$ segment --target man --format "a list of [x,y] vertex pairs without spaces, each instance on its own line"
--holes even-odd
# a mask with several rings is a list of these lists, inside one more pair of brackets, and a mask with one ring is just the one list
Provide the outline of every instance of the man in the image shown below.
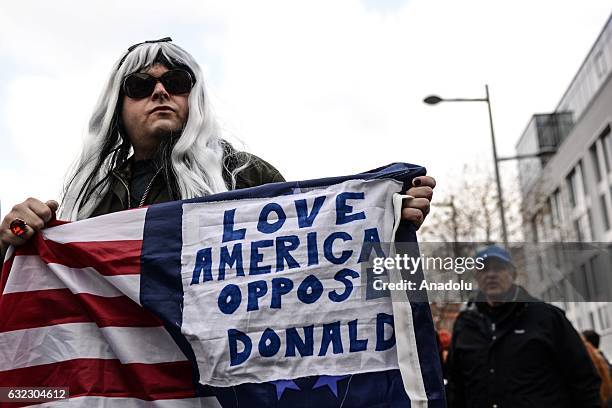
[[[133,45],[115,64],[91,118],[87,138],[79,159],[67,181],[58,218],[70,220],[78,220],[122,210],[168,201],[203,196],[230,190],[283,181],[282,176],[274,167],[254,155],[238,152],[220,136],[205,89],[201,69],[191,55],[165,39]],[[13,207],[0,224],[0,249],[4,252],[9,245],[22,245],[56,216],[58,203],[53,201],[44,202],[31,198]],[[401,219],[420,226],[428,212],[435,182],[432,177],[422,176],[414,179],[413,186],[406,193],[416,198],[406,200]],[[219,399],[235,400],[235,389],[218,390]],[[256,384],[241,387],[255,396],[261,391]],[[355,384],[363,389],[361,382],[367,382],[366,376],[356,375]]]
[[[59,217],[68,220],[77,220],[120,210],[172,200],[192,198],[234,189],[250,187],[285,180],[275,168],[256,156],[236,151],[221,138],[205,88],[202,71],[191,55],[171,42],[170,37],[134,45],[116,62],[90,119],[87,137],[78,161],[66,183]],[[9,245],[21,245],[53,218],[59,206],[55,200],[45,202],[30,198],[13,207],[0,224],[0,250],[3,255]],[[414,186],[406,193],[416,198],[406,201],[401,217],[419,227],[429,211],[435,180],[427,175],[414,179]]]
[[514,284],[517,272],[510,255],[505,249],[497,246],[490,246],[478,253],[476,258],[483,258],[484,267],[476,275],[479,291],[476,297],[458,317],[454,326],[448,364],[450,407],[520,408],[524,407],[553,408],[593,408],[600,407],[599,396],[600,381],[578,334],[560,309],[531,297],[523,288]]

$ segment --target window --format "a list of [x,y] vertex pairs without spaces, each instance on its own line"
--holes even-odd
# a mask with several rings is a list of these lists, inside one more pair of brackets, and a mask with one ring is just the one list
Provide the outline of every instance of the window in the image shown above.
[[560,190],[558,187],[553,193],[551,197],[552,222],[555,227],[561,225],[562,216],[561,195]]
[[601,330],[605,330],[609,328],[610,328],[610,323],[608,314],[605,305],[598,308],[598,313],[600,324],[600,326]]
[[605,60],[603,56],[603,52],[600,50],[595,56],[595,65],[598,77],[600,78],[604,76],[606,73],[606,65]]
[[543,209],[541,211],[542,224],[542,228],[543,233],[540,239],[543,240],[550,240],[551,234],[553,230],[552,215],[552,201],[550,195],[546,201],[545,201]]
[[610,126],[608,124],[600,136],[601,142],[601,147],[603,152],[605,169],[606,175],[612,168],[612,163],[610,160],[610,155],[612,152],[609,150],[612,149],[612,145],[610,145]]
[[596,264],[597,260],[597,256],[595,256],[590,258],[588,262],[584,266],[585,276],[588,287],[588,291],[587,293],[591,296],[586,301],[592,301],[600,295],[601,289],[597,275],[597,266]]
[[597,182],[600,182],[602,179],[602,175],[600,169],[600,165],[598,156],[597,151],[597,141],[591,145],[590,149],[591,162],[592,160],[593,167],[596,177]]
[[593,229],[592,216],[590,208],[588,208],[587,211],[587,219],[588,233],[586,234],[588,242],[593,240],[594,233]]
[[574,221],[574,229],[576,234],[576,238],[578,242],[583,242],[584,237],[583,236],[583,232],[579,221],[578,219]]
[[582,192],[584,196],[588,195],[588,191],[584,168],[582,158],[578,163],[577,167],[581,177],[580,181],[582,182]]
[[566,182],[571,206],[574,207],[576,206],[576,194],[574,186],[575,170],[575,168],[571,170],[571,171],[566,178]]
[[578,276],[577,277],[577,289],[579,290],[579,294],[583,296],[583,300],[588,300],[591,298],[591,294],[588,279],[587,281],[588,269],[588,264],[586,263],[581,265],[579,270],[577,272]]
[[552,195],[548,197],[547,204],[547,208],[550,215],[550,226],[553,230],[556,224],[556,216],[554,206],[554,195]]
[[561,266],[563,258],[562,250],[561,246],[557,245],[553,245],[553,260],[555,267],[559,269]]
[[537,215],[538,214],[534,215],[531,221],[532,234],[533,238],[533,242],[537,243],[538,241],[539,243],[538,224],[538,219]]
[[605,194],[601,194],[600,197],[600,204],[601,208],[602,216],[604,223],[605,231],[608,231],[610,228],[610,220],[608,215],[608,211],[606,199]]

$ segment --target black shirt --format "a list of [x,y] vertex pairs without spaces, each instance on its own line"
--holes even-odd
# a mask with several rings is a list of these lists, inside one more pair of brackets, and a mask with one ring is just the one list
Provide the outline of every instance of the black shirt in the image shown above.
[[138,207],[147,188],[158,170],[153,160],[141,160],[137,161],[134,161],[132,165],[132,173],[130,183],[130,208]]

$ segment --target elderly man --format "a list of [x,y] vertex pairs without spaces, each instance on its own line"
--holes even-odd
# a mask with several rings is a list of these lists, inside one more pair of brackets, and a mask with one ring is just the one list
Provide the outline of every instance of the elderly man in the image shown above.
[[584,347],[578,334],[560,309],[531,297],[522,287],[514,284],[517,272],[510,255],[505,249],[497,246],[490,246],[477,254],[477,258],[483,258],[484,268],[475,275],[479,286],[478,295],[459,316],[455,322],[448,361],[450,407],[515,408],[527,407],[550,408],[599,408],[599,378]]
[[[22,245],[58,214],[58,219],[79,220],[108,213],[167,201],[192,198],[226,191],[282,181],[283,177],[273,166],[253,155],[237,151],[220,136],[205,88],[201,69],[191,55],[171,42],[169,38],[133,45],[115,64],[98,101],[89,124],[88,135],[79,159],[66,183],[60,207],[56,201],[42,201],[32,198],[14,206],[0,224],[0,248],[4,254],[9,245]],[[428,212],[435,182],[432,177],[422,176],[414,179],[414,186],[406,192],[415,198],[406,200],[401,219],[414,223],[418,229]],[[261,395],[260,385],[241,385],[248,402],[245,406],[256,406],[257,397]],[[217,390],[219,400],[235,401],[235,390]],[[373,391],[363,402],[362,406],[383,403],[376,400],[381,394]],[[356,375],[355,384],[362,388],[360,381],[367,382],[365,375]]]

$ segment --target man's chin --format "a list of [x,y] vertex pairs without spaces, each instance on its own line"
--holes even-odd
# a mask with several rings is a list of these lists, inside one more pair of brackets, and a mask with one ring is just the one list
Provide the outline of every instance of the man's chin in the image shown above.
[[484,291],[485,295],[489,298],[499,298],[503,296],[505,294],[504,293],[501,289],[496,287],[497,288],[488,288]]
[[174,123],[162,123],[153,128],[151,134],[160,139],[162,139],[180,134],[182,130],[181,126],[178,126]]

